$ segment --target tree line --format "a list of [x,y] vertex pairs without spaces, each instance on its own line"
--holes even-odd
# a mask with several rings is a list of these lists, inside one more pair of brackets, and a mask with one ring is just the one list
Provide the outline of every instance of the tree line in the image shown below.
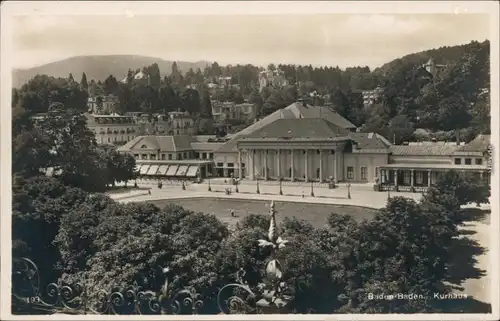
[[[337,67],[321,67],[269,64],[268,69],[280,68],[290,84],[279,89],[269,86],[259,90],[258,85],[259,72],[265,69],[252,65],[220,66],[217,62],[195,71],[191,69],[184,73],[179,70],[176,63],[172,64],[170,75],[162,78],[157,63],[137,70],[129,70],[125,79],[119,80],[111,75],[103,81],[87,81],[86,74],[82,75],[80,83],[76,82],[71,74],[67,79],[57,79],[43,75],[36,76],[21,88],[13,90],[13,106],[44,113],[52,101],[58,101],[77,110],[86,110],[86,100],[88,96],[113,94],[118,97],[117,113],[136,111],[147,113],[165,113],[178,110],[186,111],[199,118],[210,119],[212,111],[211,100],[239,102],[247,101],[256,105],[259,117],[263,117],[302,98],[308,103],[318,105],[327,105],[357,126],[364,132],[376,132],[398,143],[408,141],[435,138],[439,140],[459,139],[468,141],[480,133],[486,134],[490,133],[489,62],[489,40],[481,43],[474,41],[467,45],[441,48],[406,56],[372,71],[367,67],[360,67],[341,69]],[[374,105],[364,106],[362,91],[379,87],[383,89]],[[427,72],[423,66],[429,58],[434,58],[436,64],[443,65],[438,75],[433,76]],[[225,86],[215,89],[208,88],[208,82],[218,83],[218,77],[230,77],[234,86]],[[141,71],[144,77],[135,79]],[[420,133],[415,133],[416,128],[423,129]]]

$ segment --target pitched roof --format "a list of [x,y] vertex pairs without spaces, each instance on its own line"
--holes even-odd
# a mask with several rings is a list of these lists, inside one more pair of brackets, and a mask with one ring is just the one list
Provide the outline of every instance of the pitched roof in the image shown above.
[[192,149],[191,143],[193,139],[189,136],[139,136],[122,146],[118,148],[118,151],[127,151],[139,148],[145,145],[149,149],[160,149],[160,151],[174,151],[188,150]]
[[378,134],[374,133],[349,133],[349,136],[353,141],[357,143],[357,148],[362,149],[388,149],[392,144],[384,137]]
[[446,144],[437,142],[432,144],[412,145],[394,145],[390,147],[390,151],[391,151],[393,155],[402,156],[450,156],[460,147],[453,144]]
[[[215,151],[216,152],[231,152],[236,151],[237,142],[240,138],[248,136],[279,120],[288,119],[301,121],[295,121],[293,126],[302,126],[294,131],[303,133],[306,132],[306,128],[310,128],[311,122],[307,122],[303,125],[298,125],[303,119],[317,119],[319,124],[322,121],[328,123],[337,128],[346,129],[353,129],[357,127],[344,118],[342,116],[326,107],[306,105],[302,103],[294,103],[284,108],[276,111],[255,123],[247,127],[233,136],[233,138]],[[273,129],[273,133],[282,133],[282,129]],[[285,132],[282,136],[287,136],[288,132],[288,128],[286,128]],[[310,132],[304,136],[312,137]],[[281,126],[288,127],[290,126],[284,126],[285,122],[281,122]],[[324,130],[326,125],[321,125]],[[330,137],[330,135],[322,137]],[[290,125],[293,123],[286,123]]]
[[470,152],[486,152],[491,141],[491,135],[487,135],[481,134],[475,138],[467,144],[464,145],[459,147],[457,151]]
[[349,131],[333,124],[323,119],[315,118],[304,119],[279,119],[248,135],[246,137],[251,138],[272,137],[276,138],[280,137],[295,138],[323,138],[344,136],[348,135]]

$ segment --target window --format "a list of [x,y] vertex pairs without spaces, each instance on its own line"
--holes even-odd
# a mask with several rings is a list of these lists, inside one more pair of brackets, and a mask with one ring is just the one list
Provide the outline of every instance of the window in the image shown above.
[[481,158],[476,158],[475,160],[475,164],[478,165],[482,165],[483,161],[483,159]]
[[172,160],[172,154],[168,154],[168,160]]
[[179,135],[179,130],[176,130],[176,134]]
[[403,182],[405,185],[409,185],[411,182],[411,172],[407,171],[403,171]]
[[111,141],[109,137],[107,139],[108,143]]
[[228,167],[232,168],[233,166],[234,168],[234,163],[228,163]]
[[134,157],[137,159],[139,159],[139,154],[134,154]]
[[334,155],[335,154],[335,150],[331,150],[331,154]]
[[156,160],[156,154],[150,154],[150,159],[152,160]]
[[416,178],[416,184],[419,185],[423,185],[423,179],[424,173],[421,171],[417,171],[415,172]]
[[184,159],[187,158],[187,153],[185,152],[184,151],[183,156]]
[[354,167],[348,166],[347,169],[347,179],[354,179]]
[[209,153],[209,159],[213,159],[213,153]]
[[471,158],[465,158],[465,165],[471,165],[472,163],[472,162]]
[[320,177],[320,168],[317,168],[316,171],[316,178],[319,179]]
[[203,152],[202,155],[202,159],[206,159],[207,157],[207,153]]
[[460,165],[461,163],[461,158],[455,158],[454,162],[456,166],[457,165]]
[[317,151],[317,155],[319,155],[321,153],[319,149]]
[[142,154],[141,156],[142,160],[147,160],[147,154]]
[[178,153],[178,155],[177,159],[180,160],[182,159],[182,154],[180,153]]
[[223,167],[223,163],[217,163],[217,167]]
[[245,163],[241,163],[241,167],[244,168],[245,168]]
[[141,148],[147,148],[147,145],[142,145]]
[[361,167],[361,179],[363,180],[367,180],[367,167]]
[[166,160],[166,155],[165,154],[161,154],[161,160]]
[[200,158],[200,153],[199,152],[195,152],[195,158]]

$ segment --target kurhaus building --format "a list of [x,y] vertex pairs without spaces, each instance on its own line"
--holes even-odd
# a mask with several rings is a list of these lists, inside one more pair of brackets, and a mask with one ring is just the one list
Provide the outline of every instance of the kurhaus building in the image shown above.
[[392,145],[387,139],[375,133],[364,133],[356,132],[356,127],[346,119],[326,107],[313,106],[297,102],[264,118],[241,131],[225,142],[201,142],[199,137],[193,138],[181,148],[170,146],[164,147],[159,143],[141,143],[171,139],[175,140],[180,138],[165,136],[146,136],[138,137],[121,148],[120,151],[134,154],[139,166],[154,159],[145,160],[142,151],[156,151],[155,163],[172,162],[169,156],[159,156],[164,153],[175,155],[177,163],[196,163],[198,176],[205,177],[209,175],[250,179],[303,181],[372,182],[381,184],[381,189],[394,188],[401,190],[418,190],[425,189],[436,180],[439,172],[453,169],[463,172],[472,172],[488,179],[488,149],[490,137],[482,134],[469,143],[460,145],[455,143],[427,142],[404,145]]

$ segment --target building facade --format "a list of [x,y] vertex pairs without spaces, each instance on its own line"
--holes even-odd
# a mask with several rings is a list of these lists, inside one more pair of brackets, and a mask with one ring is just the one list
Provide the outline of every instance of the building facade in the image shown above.
[[383,91],[381,87],[378,87],[372,90],[365,90],[361,92],[363,99],[364,106],[370,106],[376,103],[382,92]]
[[379,190],[423,191],[435,182],[440,173],[450,170],[471,173],[489,180],[489,153],[490,139],[489,135],[480,135],[467,144],[435,142],[427,142],[404,145],[393,145],[384,137],[375,133],[364,133],[356,132],[356,127],[345,118],[325,107],[313,106],[302,103],[294,103],[267,116],[225,140],[212,138],[203,140],[198,136],[148,136],[138,137],[120,148],[120,151],[134,154],[139,166],[145,162],[157,165],[187,165],[199,168],[196,177],[202,178],[212,176],[256,180],[283,180],[303,182],[352,182],[373,184]]
[[122,145],[132,140],[140,134],[140,125],[135,121],[133,117],[114,114],[108,115],[95,115],[86,113],[85,115],[87,122],[87,127],[94,133],[98,144],[105,144]]
[[288,85],[288,82],[283,71],[279,69],[274,69],[276,70],[269,70],[261,71],[259,74],[259,90],[262,91],[264,87],[271,86],[275,87],[276,88],[280,88]]
[[105,114],[109,114],[114,113],[119,102],[117,97],[113,95],[100,95],[98,96],[89,97],[87,104],[89,113],[98,115]]
[[224,102],[212,101],[212,114],[214,122],[224,123],[224,122],[233,120],[237,121],[248,122],[253,121],[256,117],[256,108],[254,104],[248,103],[236,104],[233,102]]

